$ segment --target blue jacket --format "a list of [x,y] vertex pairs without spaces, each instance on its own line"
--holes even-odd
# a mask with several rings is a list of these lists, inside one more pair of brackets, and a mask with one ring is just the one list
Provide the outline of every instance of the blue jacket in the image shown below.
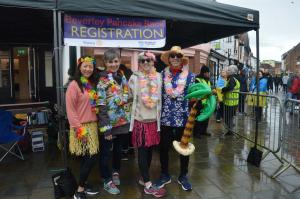
[[223,77],[219,76],[218,80],[217,81],[216,86],[217,88],[221,88],[225,87],[226,82]]
[[[268,82],[267,78],[263,77],[259,79],[259,92],[267,92],[268,87],[267,86],[267,82]],[[250,90],[251,92],[255,92],[257,88],[256,85],[256,78],[252,78],[250,85]]]

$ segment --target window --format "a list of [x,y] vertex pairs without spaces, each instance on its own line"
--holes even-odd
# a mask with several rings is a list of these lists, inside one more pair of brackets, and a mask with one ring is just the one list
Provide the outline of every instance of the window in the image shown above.
[[45,54],[45,87],[53,87],[53,76],[52,59],[52,52],[50,51],[46,51]]
[[9,57],[9,52],[7,51],[0,51],[0,88],[9,88],[10,86],[10,74]]

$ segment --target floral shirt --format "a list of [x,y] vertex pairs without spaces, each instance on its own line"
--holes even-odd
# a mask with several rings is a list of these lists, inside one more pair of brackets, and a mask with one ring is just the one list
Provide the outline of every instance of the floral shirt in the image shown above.
[[99,97],[100,111],[99,116],[98,114],[100,132],[103,132],[107,134],[112,131],[110,130],[115,127],[119,127],[130,123],[130,113],[129,94],[129,90],[128,83],[124,75],[121,73],[118,74],[118,77],[120,80],[119,84],[115,79],[117,77],[111,73],[102,72],[99,78],[99,82],[97,86],[97,93]]
[[[184,90],[184,92],[180,95],[178,97],[174,98],[168,95],[165,90],[164,82],[163,81],[162,90],[162,110],[161,121],[161,125],[165,126],[178,127],[184,127],[187,121],[187,119],[189,115],[189,101],[184,99],[184,97],[187,93],[187,90],[190,85],[194,83],[195,79],[195,75],[193,73],[189,72],[187,77],[186,84]],[[172,74],[172,78],[171,82],[174,89],[176,87],[176,83],[179,78],[180,73],[177,73],[174,77]],[[165,75],[165,71],[166,70],[162,71],[162,78],[164,81]]]

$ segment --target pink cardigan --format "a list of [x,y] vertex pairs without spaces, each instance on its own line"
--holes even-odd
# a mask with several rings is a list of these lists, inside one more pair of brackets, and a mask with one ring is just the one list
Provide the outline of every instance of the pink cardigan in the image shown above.
[[78,128],[80,127],[82,123],[92,122],[97,121],[97,117],[95,113],[96,112],[92,112],[92,108],[89,101],[89,97],[87,92],[82,93],[76,81],[72,81],[69,85],[67,89],[66,96],[66,107],[67,115],[70,126],[71,127]]

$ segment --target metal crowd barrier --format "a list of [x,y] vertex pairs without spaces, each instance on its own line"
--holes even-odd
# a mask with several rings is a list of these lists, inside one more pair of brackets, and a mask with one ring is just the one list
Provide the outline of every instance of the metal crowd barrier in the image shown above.
[[[283,105],[281,101],[277,96],[269,95],[259,95],[259,105],[260,106],[256,107],[256,103],[257,99],[256,93],[239,92],[239,105],[234,107],[227,106],[223,105],[223,116],[222,120],[225,127],[226,131],[223,135],[233,134],[245,139],[253,143],[255,142],[255,133],[256,117],[259,117],[258,126],[258,147],[264,149],[263,160],[271,152],[283,165],[283,161],[278,155],[280,151],[281,145],[282,124],[283,116]],[[258,114],[255,112],[258,111]]]
[[291,99],[287,99],[284,104],[283,125],[282,141],[281,158],[285,163],[285,164],[281,166],[277,172],[273,175],[274,178],[278,176],[288,169],[288,168],[292,167],[299,172],[300,172],[300,112],[299,108],[300,104],[300,100]]

